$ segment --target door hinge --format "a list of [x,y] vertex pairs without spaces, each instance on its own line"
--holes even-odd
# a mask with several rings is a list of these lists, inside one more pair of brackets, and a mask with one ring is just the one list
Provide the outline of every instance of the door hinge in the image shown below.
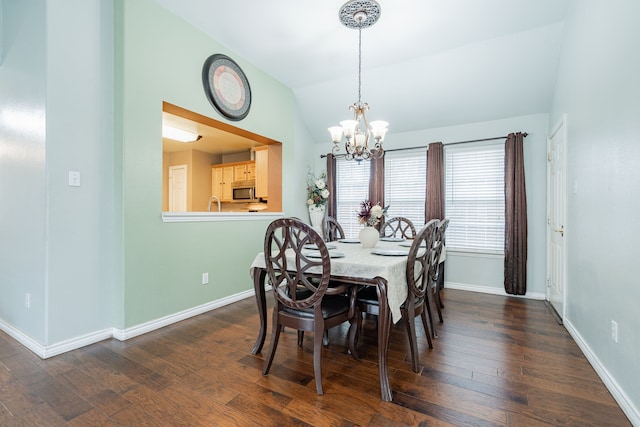
[[552,152],[548,152],[547,155],[547,161],[551,162],[553,158],[553,156]]

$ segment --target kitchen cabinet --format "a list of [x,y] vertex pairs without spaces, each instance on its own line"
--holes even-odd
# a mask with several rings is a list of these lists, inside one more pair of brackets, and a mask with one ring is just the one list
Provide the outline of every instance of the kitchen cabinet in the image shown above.
[[255,153],[255,165],[256,187],[256,197],[266,199],[268,199],[268,146],[256,147],[253,149]]
[[248,162],[243,162],[235,164],[234,169],[234,181],[238,181],[255,180],[255,161],[246,161]]
[[219,197],[221,202],[228,202],[232,201],[232,193],[231,184],[234,180],[234,165],[223,165],[216,165],[212,166],[212,195],[215,195]]

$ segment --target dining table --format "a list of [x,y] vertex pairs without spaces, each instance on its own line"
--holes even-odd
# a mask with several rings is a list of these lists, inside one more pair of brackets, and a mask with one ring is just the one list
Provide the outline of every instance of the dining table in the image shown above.
[[[402,317],[400,308],[407,296],[406,263],[411,241],[381,238],[373,248],[364,248],[358,239],[345,239],[326,243],[330,255],[331,279],[366,286],[375,286],[379,301],[378,330],[378,360],[381,397],[383,401],[392,401],[392,391],[389,383],[387,357],[391,322],[397,323]],[[253,279],[256,300],[258,308],[260,323],[258,336],[251,352],[256,355],[261,352],[266,337],[267,321],[265,289],[266,285],[266,271],[264,253],[259,252],[250,267],[250,273]],[[313,249],[308,253],[313,255]]]

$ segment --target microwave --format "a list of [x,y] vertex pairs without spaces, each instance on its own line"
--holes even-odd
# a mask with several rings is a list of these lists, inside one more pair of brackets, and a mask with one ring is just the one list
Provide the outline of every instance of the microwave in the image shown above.
[[232,183],[232,202],[253,202],[257,201],[255,194],[255,180],[249,180],[247,181],[237,181]]

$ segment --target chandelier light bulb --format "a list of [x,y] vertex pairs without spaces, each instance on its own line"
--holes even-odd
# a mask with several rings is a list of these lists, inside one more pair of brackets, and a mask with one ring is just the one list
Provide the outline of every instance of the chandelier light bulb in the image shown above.
[[384,121],[372,121],[370,124],[372,134],[374,139],[379,142],[382,142],[386,133],[388,129],[388,122]]
[[342,131],[344,135],[347,140],[351,139],[355,133],[358,122],[355,120],[344,120],[339,123],[342,127]]
[[344,129],[340,126],[332,126],[334,127],[329,127],[328,130],[331,134],[332,142],[336,144],[340,142],[342,138],[343,130]]

